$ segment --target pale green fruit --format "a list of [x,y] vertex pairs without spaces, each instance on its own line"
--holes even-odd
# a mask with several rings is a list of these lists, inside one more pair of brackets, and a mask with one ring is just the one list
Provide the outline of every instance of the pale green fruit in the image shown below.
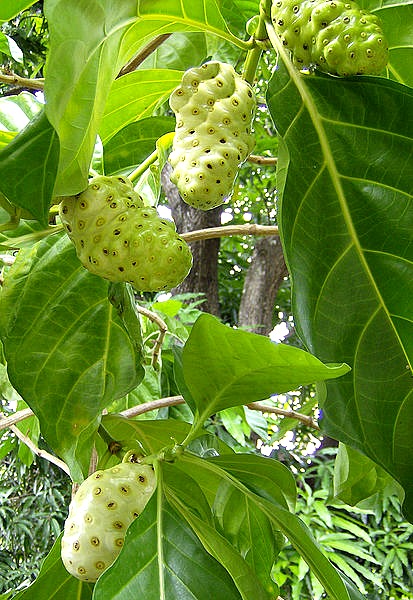
[[334,75],[345,76],[364,74],[374,75],[382,72],[388,62],[388,45],[379,18],[373,14],[361,9],[357,3],[352,0],[305,0],[301,2],[292,0],[276,0],[272,5],[271,16],[274,27],[282,42],[292,53],[293,62],[300,68],[315,66],[320,70]]
[[61,557],[64,565],[68,572],[80,580],[94,582],[114,561],[122,548],[126,531],[130,524],[142,513],[156,486],[156,479],[152,466],[126,462],[107,470],[96,471],[81,484],[69,507],[69,514],[65,523],[63,536],[61,542]]
[[65,198],[60,204],[60,216],[67,233],[75,246],[78,257],[84,267],[94,274],[113,282],[129,282],[139,291],[155,291],[168,290],[181,283],[188,273],[192,264],[192,255],[188,245],[177,233],[173,222],[160,218],[155,208],[145,206],[141,197],[133,190],[131,182],[124,178],[98,176],[91,180],[87,189],[79,195]]
[[197,68],[190,69],[184,74],[181,84],[170,96],[170,105],[176,116],[176,126],[173,147],[169,160],[173,168],[170,180],[176,184],[183,200],[190,205],[203,210],[211,209],[223,203],[225,199],[231,196],[235,180],[241,165],[248,157],[254,146],[252,126],[256,104],[255,95],[249,83],[237,74],[231,65],[212,61]]

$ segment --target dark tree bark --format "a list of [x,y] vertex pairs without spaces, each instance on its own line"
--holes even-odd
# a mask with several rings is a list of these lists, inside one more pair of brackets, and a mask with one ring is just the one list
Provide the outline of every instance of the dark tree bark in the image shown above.
[[[207,300],[198,307],[202,310],[219,317],[220,313],[218,293],[218,256],[220,244],[220,239],[211,239],[189,243],[193,254],[193,265],[188,277],[172,291],[177,294],[186,293],[203,293]],[[167,163],[162,171],[162,186],[179,233],[220,226],[221,222],[222,207],[218,207],[209,211],[203,211],[195,209],[183,202],[176,187],[169,179],[171,168]]]
[[288,274],[280,241],[278,237],[264,237],[257,240],[253,253],[250,266],[245,278],[239,312],[238,325],[253,332],[267,335],[273,329],[273,317],[275,298],[284,277]]

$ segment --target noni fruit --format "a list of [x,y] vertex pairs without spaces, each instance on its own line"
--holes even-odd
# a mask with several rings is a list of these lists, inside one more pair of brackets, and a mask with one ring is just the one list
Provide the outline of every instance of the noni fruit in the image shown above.
[[240,166],[248,157],[254,146],[254,138],[252,127],[256,104],[255,94],[251,86],[229,64],[212,61],[185,72],[180,85],[170,95],[170,105],[176,116],[176,125],[172,151],[169,160],[173,168],[170,180],[177,185],[181,197],[187,204],[202,210],[211,209],[223,203],[225,199],[231,196],[235,180]]
[[68,518],[65,523],[63,536],[61,542],[61,557],[64,565],[68,572],[80,580],[94,582],[114,561],[122,548],[126,531],[131,522],[142,513],[156,486],[156,479],[152,466],[125,462],[109,469],[97,471],[87,478],[80,486],[70,505]]
[[188,245],[177,233],[173,222],[160,218],[155,208],[145,206],[143,200],[133,189],[132,183],[127,178],[112,176],[98,176],[90,180],[87,189],[78,195],[64,198],[60,205],[60,216],[67,233],[74,244],[79,260],[89,271],[113,282],[129,282],[139,291],[154,291],[169,290],[182,282],[189,272],[192,262],[192,255]]
[[277,0],[272,4],[271,17],[274,27],[282,42],[292,53],[294,63],[301,68],[315,66],[320,70],[334,75],[345,76],[364,74],[378,74],[384,70],[388,60],[388,46],[379,17],[362,9],[352,0],[305,0],[301,2],[292,0]]

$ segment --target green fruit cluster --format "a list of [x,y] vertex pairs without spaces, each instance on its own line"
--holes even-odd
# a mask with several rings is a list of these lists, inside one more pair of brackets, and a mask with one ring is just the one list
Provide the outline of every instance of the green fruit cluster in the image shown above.
[[176,126],[173,147],[169,160],[173,168],[170,180],[176,184],[183,200],[188,204],[198,209],[207,210],[220,205],[231,195],[236,177],[240,166],[248,157],[254,146],[254,137],[251,130],[256,104],[255,95],[250,85],[236,73],[231,65],[212,61],[186,71],[182,79],[181,85],[174,90],[170,97],[170,105],[176,116]]
[[88,188],[77,196],[67,197],[60,203],[60,216],[67,233],[75,246],[79,260],[89,271],[113,282],[129,282],[139,291],[154,291],[169,290],[182,282],[189,272],[192,262],[192,254],[186,242],[177,235],[174,223],[168,220],[160,218],[155,208],[145,206],[143,200],[133,189],[132,183],[127,178],[98,176],[90,180]]
[[80,486],[70,505],[61,543],[61,557],[65,567],[72,575],[81,580],[93,582],[113,563],[122,548],[126,531],[132,521],[142,513],[156,486],[154,470],[148,465],[125,462],[107,470],[97,471],[85,480]]
[[379,74],[386,66],[388,59],[388,45],[379,18],[373,14],[361,9],[354,0],[305,0],[301,1],[289,0],[275,0],[272,5],[271,16],[274,27],[282,42],[292,53],[294,63],[300,68],[316,65],[319,70],[335,75],[346,76],[365,74]]

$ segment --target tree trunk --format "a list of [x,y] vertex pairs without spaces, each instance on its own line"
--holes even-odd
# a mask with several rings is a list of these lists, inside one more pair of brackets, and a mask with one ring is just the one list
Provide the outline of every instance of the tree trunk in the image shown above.
[[[206,300],[198,307],[204,311],[220,317],[218,291],[218,258],[220,243],[220,239],[211,239],[189,243],[193,254],[193,266],[187,278],[172,291],[176,294],[189,293],[200,293],[205,295]],[[171,166],[166,164],[162,173],[162,186],[178,231],[180,233],[219,226],[221,222],[222,206],[208,211],[203,211],[193,208],[183,202],[176,187],[170,180]]]
[[264,237],[257,240],[253,253],[250,266],[245,278],[239,312],[238,325],[253,332],[267,335],[273,329],[273,315],[276,295],[284,277],[288,274],[280,241],[278,237]]

